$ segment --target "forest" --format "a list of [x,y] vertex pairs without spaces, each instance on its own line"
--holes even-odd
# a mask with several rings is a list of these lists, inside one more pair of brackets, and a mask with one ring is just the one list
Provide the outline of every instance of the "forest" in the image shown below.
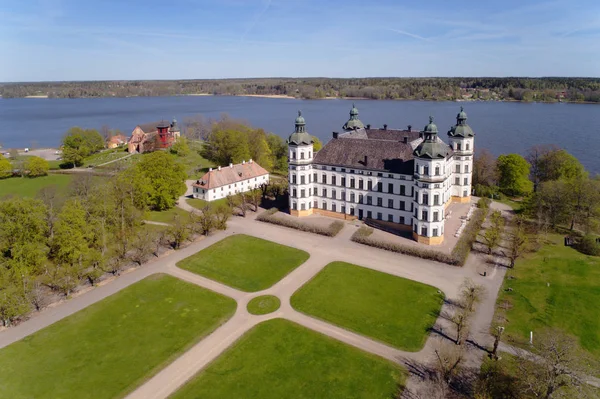
[[30,96],[46,96],[53,98],[128,97],[137,96],[170,96],[200,94],[221,95],[279,95],[305,99],[336,98],[392,99],[423,100],[479,100],[484,101],[563,102],[600,102],[600,78],[552,77],[531,78],[525,77],[510,77],[500,78],[486,77],[422,78],[390,78],[267,78],[131,81],[102,81],[7,83],[0,83],[0,95],[4,98],[18,98]]

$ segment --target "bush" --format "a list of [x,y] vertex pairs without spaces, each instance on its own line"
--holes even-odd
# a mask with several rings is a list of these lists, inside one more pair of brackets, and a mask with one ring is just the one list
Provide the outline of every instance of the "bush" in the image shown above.
[[334,221],[327,227],[317,226],[302,222],[302,221],[289,218],[282,218],[274,216],[278,212],[278,208],[272,208],[257,216],[256,220],[286,227],[298,230],[322,235],[330,237],[336,236],[344,227],[344,223],[340,221]]
[[48,161],[40,157],[34,156],[28,158],[25,164],[25,169],[29,177],[33,177],[46,176],[49,170],[49,165]]
[[473,214],[471,219],[467,224],[457,243],[453,249],[451,255],[455,265],[462,266],[464,265],[469,254],[486,217],[488,212],[488,207],[490,202],[488,198],[485,202],[483,198],[478,201],[478,209]]
[[596,237],[587,233],[576,245],[576,249],[585,254],[595,256],[600,256],[600,245],[596,241]]
[[438,251],[425,249],[415,246],[398,244],[376,239],[369,237],[373,234],[373,229],[362,225],[352,236],[351,240],[358,243],[374,247],[407,255],[436,261],[449,264],[454,265],[454,260],[451,256]]

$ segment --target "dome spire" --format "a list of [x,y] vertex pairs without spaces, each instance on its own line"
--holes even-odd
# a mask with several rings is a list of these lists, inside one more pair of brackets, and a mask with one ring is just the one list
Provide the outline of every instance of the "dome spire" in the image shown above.
[[297,133],[301,133],[305,132],[305,120],[302,116],[301,110],[298,110],[298,116],[295,120],[295,132]]
[[350,117],[348,121],[343,125],[343,129],[347,131],[352,130],[360,129],[364,128],[364,126],[362,122],[358,119],[358,115],[359,113],[354,103],[353,102],[350,112]]

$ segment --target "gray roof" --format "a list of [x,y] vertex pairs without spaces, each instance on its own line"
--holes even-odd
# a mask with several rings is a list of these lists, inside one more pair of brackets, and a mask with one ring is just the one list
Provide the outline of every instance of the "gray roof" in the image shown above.
[[451,148],[436,135],[434,140],[424,140],[414,151],[414,155],[421,158],[440,159],[445,158],[453,153]]
[[474,137],[474,133],[471,128],[467,123],[467,115],[462,105],[460,111],[457,115],[457,122],[455,126],[451,127],[448,132],[448,136],[455,137]]

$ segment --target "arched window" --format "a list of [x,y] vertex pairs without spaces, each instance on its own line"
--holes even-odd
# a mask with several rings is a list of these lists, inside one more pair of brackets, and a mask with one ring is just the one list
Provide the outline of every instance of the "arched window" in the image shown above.
[[435,168],[435,175],[438,175],[439,177],[440,173],[440,168],[441,167],[437,166]]

